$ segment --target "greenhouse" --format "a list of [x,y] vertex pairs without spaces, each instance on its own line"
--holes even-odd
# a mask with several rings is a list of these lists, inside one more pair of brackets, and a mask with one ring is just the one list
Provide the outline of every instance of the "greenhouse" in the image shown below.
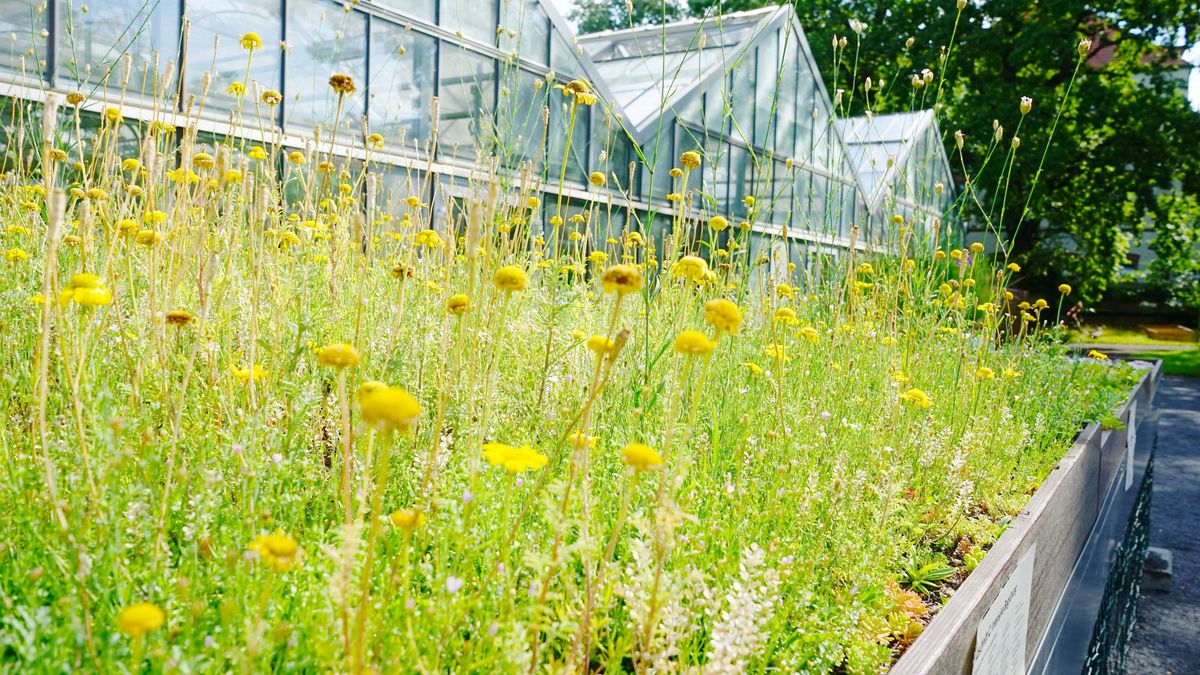
[[[522,162],[531,162],[542,190],[551,195],[535,222],[586,210],[591,172],[605,173],[621,198],[608,206],[606,228],[593,228],[597,238],[628,228],[655,234],[716,215],[752,226],[758,242],[790,240],[788,259],[809,270],[851,244],[851,227],[860,227],[856,246],[870,246],[881,219],[918,214],[925,225],[940,216],[954,190],[931,112],[839,120],[792,7],[783,6],[649,28],[576,36],[554,8],[539,0],[334,3],[322,0],[271,0],[248,4],[222,0],[180,4],[119,0],[91,5],[62,1],[33,7],[24,0],[7,0],[0,30],[15,37],[4,61],[4,94],[39,101],[47,91],[94,91],[85,107],[96,112],[119,102],[125,115],[139,119],[193,116],[200,131],[215,139],[231,132],[303,149],[318,124],[329,128],[336,111],[341,115],[334,137],[340,154],[361,158],[362,124],[387,140],[372,157],[383,169],[385,187],[419,184],[439,210],[469,194],[468,177],[477,157],[493,155],[515,174]],[[703,152],[702,199],[683,215],[672,201],[670,169],[687,149]],[[274,130],[242,123],[234,84],[243,81],[260,90],[280,90],[283,99],[270,113]],[[551,85],[582,77],[594,86],[602,104],[578,110],[565,171],[563,140],[570,111]],[[267,46],[247,65],[238,39],[245,26],[253,26]],[[359,86],[342,104],[325,83],[331,72],[350,74]],[[932,167],[942,174],[943,192],[915,181]],[[439,123],[436,147],[430,147],[435,99]],[[549,113],[545,145],[541,143],[543,106]],[[744,201],[748,196],[757,204],[751,217]]]

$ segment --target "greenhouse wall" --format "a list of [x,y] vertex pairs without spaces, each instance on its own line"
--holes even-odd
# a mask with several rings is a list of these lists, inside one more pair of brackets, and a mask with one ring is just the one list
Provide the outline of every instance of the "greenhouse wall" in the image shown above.
[[[92,113],[116,104],[132,119],[199,118],[198,129],[215,137],[232,133],[303,149],[322,125],[321,143],[337,140],[336,152],[362,160],[363,120],[387,142],[371,159],[393,168],[381,171],[384,188],[425,192],[437,209],[470,192],[466,179],[482,157],[493,156],[514,175],[528,162],[557,210],[562,193],[565,220],[598,198],[587,177],[601,171],[635,229],[653,231],[676,215],[669,172],[686,149],[704,153],[703,202],[687,209],[686,227],[696,227],[717,214],[750,227],[761,239],[794,239],[792,262],[808,267],[819,253],[880,244],[884,222],[897,215],[928,223],[948,208],[953,190],[935,123],[904,131],[902,139],[878,138],[871,123],[847,125],[838,119],[797,17],[790,7],[768,8],[699,21],[574,37],[568,24],[541,0],[367,0],[351,5],[324,0],[188,1],[110,0],[89,5],[71,0],[0,0],[0,31],[13,37],[0,59],[3,95],[39,101],[49,92],[85,92]],[[601,104],[578,107],[571,130],[571,109],[553,85],[584,77],[596,88]],[[867,188],[855,150],[872,145],[900,162]],[[268,111],[247,109],[258,97],[247,95],[241,110],[231,85],[241,82],[252,93],[278,89],[284,100]],[[341,100],[326,83],[333,72],[352,75],[357,90]],[[248,58],[238,39],[252,29],[265,43]],[[435,99],[438,123],[436,147],[431,147]],[[248,122],[265,116],[268,129]],[[752,215],[745,198],[756,198]]]

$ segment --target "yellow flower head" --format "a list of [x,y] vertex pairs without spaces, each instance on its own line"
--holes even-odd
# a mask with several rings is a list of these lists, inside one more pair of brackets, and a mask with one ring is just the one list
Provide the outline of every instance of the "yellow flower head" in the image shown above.
[[723,231],[729,227],[729,221],[723,216],[718,215],[713,217],[709,220],[709,226],[715,231]]
[[342,368],[355,365],[360,361],[360,354],[352,345],[345,343],[335,343],[320,347],[316,354],[318,362],[322,365],[338,368]]
[[590,106],[596,102],[597,98],[586,80],[578,79],[574,79],[564,85],[556,85],[555,88],[561,90],[565,97],[573,97],[575,104]]
[[534,450],[530,446],[515,447],[495,442],[483,444],[483,456],[491,465],[504,468],[511,473],[520,473],[545,466],[548,462],[548,457]]
[[191,322],[194,318],[192,314],[186,310],[173,310],[166,312],[165,317],[167,323],[176,326],[184,326]]
[[978,379],[994,379],[994,372],[991,368],[984,366],[980,366],[975,372],[975,377]]
[[1087,356],[1095,360],[1100,361],[1105,361],[1110,358],[1104,353],[1094,349],[1091,349],[1087,354]]
[[296,540],[290,535],[278,531],[271,534],[264,534],[257,537],[249,544],[249,550],[257,554],[261,562],[267,567],[278,572],[291,571],[298,563],[302,552]]
[[1021,266],[1015,262],[1011,262],[1006,265],[1006,269],[1012,272],[1016,273],[1021,271]]
[[800,336],[811,343],[815,343],[819,342],[820,338],[819,332],[813,327],[809,326],[806,326],[799,329],[798,334]]
[[161,628],[165,621],[165,615],[162,609],[155,604],[143,602],[128,606],[121,610],[117,617],[118,626],[122,632],[136,639]]
[[260,99],[262,103],[268,106],[274,106],[279,104],[283,99],[282,95],[278,90],[268,89],[261,92]]
[[922,408],[930,408],[934,403],[927,393],[919,389],[914,388],[908,390],[898,396],[902,402]]
[[786,348],[785,346],[773,343],[765,346],[763,350],[765,355],[774,360],[784,363],[790,362],[791,358],[786,354]]
[[696,151],[686,151],[681,154],[680,159],[680,165],[687,169],[692,170],[699,168],[701,165],[701,155]]
[[673,276],[686,278],[693,281],[700,281],[705,277],[708,271],[708,266],[705,260],[697,256],[688,255],[683,257],[674,263],[671,268],[671,272]]
[[1071,294],[1072,289],[1070,285],[1064,283],[1058,286],[1058,290],[1063,296]]
[[232,367],[231,372],[243,385],[251,381],[257,382],[269,375],[269,371],[259,364],[255,364],[251,367],[247,368],[242,368]]
[[587,341],[587,348],[592,351],[601,356],[615,353],[617,350],[616,342],[604,335],[597,334],[590,337]]
[[443,246],[443,241],[438,232],[432,229],[426,229],[418,232],[413,235],[413,242],[416,247],[437,248]]
[[149,229],[145,229],[138,232],[137,233],[134,240],[137,244],[149,247],[159,244],[162,241],[163,237],[162,233]]
[[20,248],[14,247],[5,251],[5,260],[9,262],[19,262],[27,260],[29,256],[27,252]]
[[298,165],[305,163],[306,158],[303,152],[299,151],[293,151],[288,154],[288,158],[289,162],[293,164]]
[[518,267],[509,265],[502,267],[495,272],[493,279],[493,283],[499,290],[507,292],[524,291],[527,285],[527,277],[524,271]]
[[390,514],[389,519],[395,527],[410,533],[423,526],[426,521],[426,516],[420,509],[400,509]]
[[468,296],[460,293],[452,295],[447,299],[446,306],[446,311],[450,314],[460,316],[469,311],[470,307],[470,300]]
[[736,335],[739,331],[742,319],[741,312],[735,303],[723,298],[708,301],[704,308],[704,316],[705,322],[714,327],[717,332],[723,331]]
[[774,320],[785,324],[786,325],[796,325],[799,321],[794,311],[788,307],[780,307],[774,314]]
[[338,94],[343,96],[351,94],[355,92],[356,88],[352,75],[341,73],[335,73],[330,77],[329,82],[330,87]]
[[656,468],[662,465],[663,461],[660,455],[650,446],[640,443],[632,443],[625,446],[621,451],[623,461],[628,465],[639,471]]
[[243,49],[250,50],[255,50],[263,47],[263,40],[256,32],[247,32],[240,38],[239,43]]
[[419,421],[421,410],[419,402],[402,388],[387,386],[377,382],[366,382],[358,389],[358,399],[362,417],[369,425],[385,428],[393,428],[403,432],[407,431]]
[[693,330],[686,330],[679,333],[674,342],[674,348],[677,353],[688,356],[704,356],[710,354],[716,346],[715,342],[709,340],[703,333]]
[[617,292],[620,296],[641,290],[643,279],[640,269],[632,265],[620,264],[608,267],[601,275],[601,284],[604,292]]
[[602,187],[606,184],[606,179],[605,174],[599,171],[594,171],[589,176],[589,181],[593,186]]

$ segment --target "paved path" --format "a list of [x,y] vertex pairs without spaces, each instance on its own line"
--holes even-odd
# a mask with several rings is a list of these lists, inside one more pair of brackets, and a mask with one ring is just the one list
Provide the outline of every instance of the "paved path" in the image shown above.
[[1174,575],[1170,591],[1166,593],[1145,592],[1139,600],[1137,619],[1127,666],[1131,675],[1171,673],[1177,675],[1200,674],[1200,378],[1165,377],[1161,384],[1154,406],[1160,412],[1155,460],[1151,515],[1150,545],[1168,549],[1173,553]]

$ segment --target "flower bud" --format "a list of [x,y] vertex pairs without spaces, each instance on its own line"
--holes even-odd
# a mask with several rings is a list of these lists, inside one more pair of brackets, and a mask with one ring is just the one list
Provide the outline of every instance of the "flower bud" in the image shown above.
[[965,137],[961,130],[956,130],[954,134],[955,138],[955,142],[958,149],[962,150],[964,145]]
[[1019,108],[1022,115],[1028,114],[1032,110],[1033,101],[1030,97],[1022,96],[1020,100]]
[[905,49],[911,49],[915,42],[915,37],[908,37],[905,42]]

